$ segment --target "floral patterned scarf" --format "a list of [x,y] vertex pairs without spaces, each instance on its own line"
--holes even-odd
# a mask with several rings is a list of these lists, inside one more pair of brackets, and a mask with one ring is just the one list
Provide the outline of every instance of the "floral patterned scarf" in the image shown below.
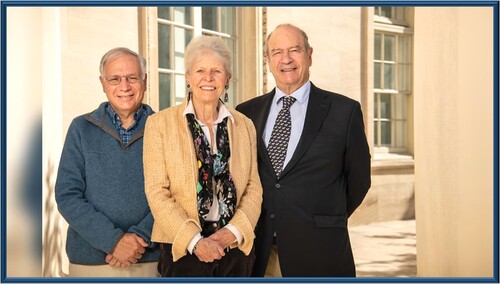
[[197,205],[198,209],[198,213],[202,227],[213,203],[213,194],[215,190],[218,201],[219,209],[219,219],[220,227],[225,226],[233,216],[235,211],[237,198],[236,189],[229,171],[228,161],[230,156],[229,139],[227,128],[227,116],[222,122],[218,124],[216,138],[218,153],[212,155],[208,141],[194,115],[195,114],[186,114],[189,127],[193,137],[198,163]]

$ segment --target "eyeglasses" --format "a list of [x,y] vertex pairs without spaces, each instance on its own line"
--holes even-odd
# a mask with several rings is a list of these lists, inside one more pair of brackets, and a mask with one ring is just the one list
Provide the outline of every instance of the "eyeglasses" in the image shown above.
[[118,76],[106,77],[105,80],[111,85],[117,85],[121,83],[122,78],[126,78],[126,80],[129,84],[133,84],[137,83],[142,79],[140,76],[134,75],[129,75],[125,76]]

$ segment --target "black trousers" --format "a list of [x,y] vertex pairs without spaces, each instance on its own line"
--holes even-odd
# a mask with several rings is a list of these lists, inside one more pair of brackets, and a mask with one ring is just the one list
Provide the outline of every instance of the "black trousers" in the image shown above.
[[160,243],[160,250],[161,252],[158,264],[158,271],[162,277],[250,277],[255,259],[254,247],[247,257],[242,251],[237,248],[231,249],[227,251],[224,257],[211,263],[207,263],[200,261],[196,255],[187,254],[176,262],[173,262],[171,250],[172,244]]
[[[243,252],[237,248],[231,249],[227,251],[224,257],[211,263],[207,263],[200,261],[196,255],[187,254],[176,262],[173,262],[171,251],[172,244],[161,243],[160,246],[160,258],[158,264],[158,271],[162,277],[180,277],[184,276],[191,277],[246,277],[250,276],[252,271],[255,260],[255,255],[253,247],[248,257]],[[208,237],[217,231],[221,228],[221,224],[218,222],[203,221],[201,236]]]

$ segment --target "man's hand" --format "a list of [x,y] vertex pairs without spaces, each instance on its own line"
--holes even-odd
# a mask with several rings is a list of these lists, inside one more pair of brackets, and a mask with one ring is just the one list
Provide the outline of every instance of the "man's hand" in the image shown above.
[[119,241],[114,249],[111,253],[106,256],[106,261],[109,265],[119,267],[128,267],[133,264],[137,262],[142,256],[145,251],[145,249],[148,245],[142,238],[137,235],[133,233],[125,233]]
[[121,267],[127,267],[119,261],[117,261],[119,260],[112,255],[113,254],[108,254],[106,257],[106,261],[110,266]]
[[208,263],[221,259],[225,254],[223,247],[213,240],[209,238],[201,238],[195,246],[195,250],[193,252],[198,258],[200,261]]

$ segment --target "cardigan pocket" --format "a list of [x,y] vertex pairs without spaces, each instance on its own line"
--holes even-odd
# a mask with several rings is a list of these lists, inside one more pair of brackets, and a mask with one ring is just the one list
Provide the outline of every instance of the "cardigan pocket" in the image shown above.
[[329,228],[333,227],[338,228],[347,228],[347,219],[345,215],[313,215],[317,227],[320,228]]

